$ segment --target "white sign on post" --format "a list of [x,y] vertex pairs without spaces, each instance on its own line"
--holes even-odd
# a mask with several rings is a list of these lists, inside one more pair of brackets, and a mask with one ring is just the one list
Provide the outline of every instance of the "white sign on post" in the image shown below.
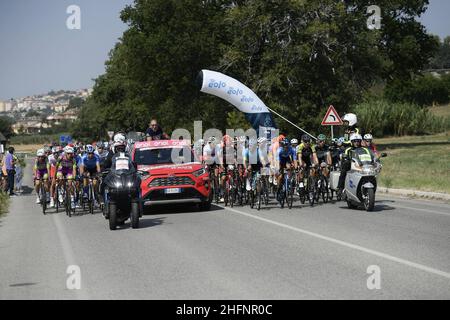
[[335,125],[342,125],[343,123],[339,115],[332,104],[330,106],[325,116],[322,121],[322,126],[325,126],[330,125],[331,127],[331,137],[333,140],[334,136],[333,127]]

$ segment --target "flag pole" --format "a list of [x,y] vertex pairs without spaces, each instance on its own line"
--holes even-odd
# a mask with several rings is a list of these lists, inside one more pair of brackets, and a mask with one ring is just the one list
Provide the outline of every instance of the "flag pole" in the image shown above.
[[278,113],[272,109],[268,107],[267,108],[267,109],[275,114],[281,118],[295,127],[308,135],[316,140],[317,140],[317,138],[311,134],[306,131],[295,124]]

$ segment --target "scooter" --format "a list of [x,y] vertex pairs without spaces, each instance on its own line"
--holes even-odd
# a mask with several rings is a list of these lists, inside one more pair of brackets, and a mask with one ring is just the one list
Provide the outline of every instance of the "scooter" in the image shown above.
[[139,227],[139,218],[142,217],[142,212],[140,202],[140,188],[141,180],[139,174],[126,156],[122,154],[113,160],[113,164],[110,170],[104,179],[105,189],[104,195],[105,201],[105,216],[109,221],[109,226],[111,230],[115,230],[118,225],[123,225],[126,220],[130,219],[132,228],[134,229]]
[[[354,209],[362,204],[367,212],[373,211],[375,202],[375,195],[377,187],[377,176],[380,172],[382,167],[381,163],[377,162],[373,163],[362,162],[358,159],[353,158],[351,161],[351,168],[347,173],[345,181],[345,187],[343,193],[343,199],[345,199],[349,208]],[[384,152],[380,157],[385,157],[387,156]]]

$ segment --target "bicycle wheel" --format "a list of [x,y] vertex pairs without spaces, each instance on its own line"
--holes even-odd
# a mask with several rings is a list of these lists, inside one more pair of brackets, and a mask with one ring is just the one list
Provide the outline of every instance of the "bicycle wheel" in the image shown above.
[[284,206],[286,195],[285,187],[284,182],[278,190],[277,199],[282,209]]
[[295,184],[294,186],[293,182],[291,178],[290,180],[287,191],[286,195],[287,199],[286,199],[288,206],[289,209],[292,209],[294,200]]
[[45,187],[42,181],[40,188],[40,198],[43,214],[46,215],[47,203],[46,192]]
[[66,212],[66,216],[67,214],[70,218],[72,214],[71,209],[71,203],[70,192],[68,192],[68,187],[66,182],[64,185],[65,200],[64,200]]
[[59,213],[59,204],[60,206],[59,199],[60,189],[59,184],[56,184],[56,189],[55,187],[56,191],[55,189],[56,200],[55,203],[56,213]]
[[330,195],[329,194],[329,190],[328,179],[325,177],[323,177],[322,186],[322,199],[324,203],[328,203]]
[[315,180],[312,176],[308,177],[308,200],[310,204],[311,208],[313,206],[315,201],[316,195],[316,189],[315,191],[316,185]]
[[321,177],[317,179],[315,179],[315,203],[318,203],[321,196],[322,184],[322,182]]
[[93,190],[92,181],[90,181],[89,186],[89,191],[88,196],[89,196],[88,200],[89,206],[89,210],[90,214],[94,214],[94,195]]
[[256,202],[257,210],[259,211],[261,208],[261,206],[263,198],[263,193],[261,180],[258,180],[256,186]]
[[264,199],[264,204],[267,206],[269,204],[269,200],[270,194],[269,185],[267,177],[264,177],[262,187],[263,191],[262,191]]
[[229,201],[230,191],[229,181],[226,181],[225,185],[225,189],[223,193],[224,193],[224,205],[227,206]]

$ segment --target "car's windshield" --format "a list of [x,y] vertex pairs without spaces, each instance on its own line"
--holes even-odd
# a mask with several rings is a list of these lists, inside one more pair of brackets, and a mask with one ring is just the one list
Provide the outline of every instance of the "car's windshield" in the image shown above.
[[150,149],[136,149],[134,161],[135,161],[137,165],[145,165],[168,164],[174,164],[187,163],[196,161],[191,149],[189,147],[183,148],[185,149],[181,148],[172,148]]

